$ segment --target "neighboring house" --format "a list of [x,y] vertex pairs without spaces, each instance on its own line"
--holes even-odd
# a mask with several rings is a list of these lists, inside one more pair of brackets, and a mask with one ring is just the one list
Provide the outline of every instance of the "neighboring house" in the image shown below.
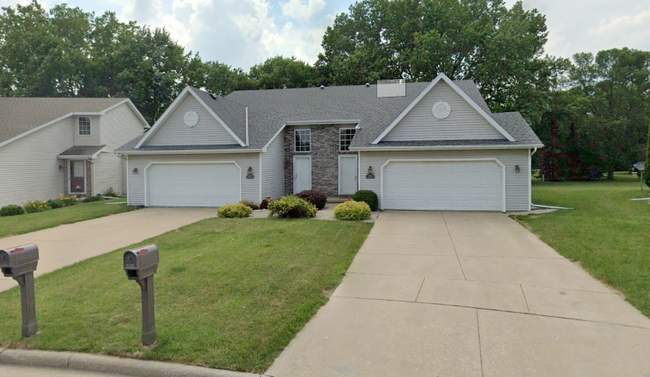
[[309,189],[324,191],[331,197],[351,195],[359,189],[371,190],[379,194],[381,209],[515,211],[530,209],[530,156],[543,145],[519,113],[491,113],[473,81],[453,81],[442,74],[431,82],[409,83],[396,82],[373,85],[246,91],[236,91],[222,99],[189,86],[180,94],[148,133],[119,148],[118,152],[127,156],[128,202],[132,205],[159,206],[218,206],[243,200],[258,202],[267,196],[272,198]]
[[37,199],[44,200],[55,198],[60,194],[86,196],[99,194],[112,187],[118,193],[126,193],[125,173],[125,162],[112,151],[142,133],[148,124],[129,99],[119,98],[16,98],[0,97],[0,205],[19,204],[23,201]]

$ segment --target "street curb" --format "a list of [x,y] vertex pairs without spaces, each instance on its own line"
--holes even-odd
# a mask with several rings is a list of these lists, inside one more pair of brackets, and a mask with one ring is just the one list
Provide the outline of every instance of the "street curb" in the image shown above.
[[121,358],[109,356],[64,352],[4,349],[0,347],[0,365],[20,365],[27,366],[72,369],[86,371],[110,373],[141,377],[263,377],[263,375],[191,366],[181,364]]

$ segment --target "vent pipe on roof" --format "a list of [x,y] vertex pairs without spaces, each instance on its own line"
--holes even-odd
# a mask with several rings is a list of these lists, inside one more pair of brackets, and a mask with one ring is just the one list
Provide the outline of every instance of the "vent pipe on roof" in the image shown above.
[[246,130],[245,128],[246,134],[246,146],[249,146],[249,117],[248,106],[245,106],[245,124]]

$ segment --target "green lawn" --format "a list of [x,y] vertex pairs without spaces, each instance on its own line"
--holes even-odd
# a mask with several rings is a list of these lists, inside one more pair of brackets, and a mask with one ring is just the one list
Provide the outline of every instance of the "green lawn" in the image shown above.
[[12,235],[23,234],[39,230],[55,227],[60,225],[73,223],[106,216],[108,215],[130,211],[135,207],[130,207],[125,204],[109,204],[107,203],[126,202],[125,198],[119,198],[105,201],[86,203],[81,203],[77,205],[50,210],[38,213],[27,214],[15,216],[0,217],[0,238]]
[[0,344],[7,344],[11,347],[87,352],[185,363],[241,371],[264,372],[295,335],[327,300],[328,296],[339,283],[372,226],[368,223],[308,220],[262,219],[224,219],[214,218],[205,220],[145,241],[139,245],[154,243],[161,249],[161,263],[155,279],[158,344],[151,349],[140,346],[141,325],[140,288],[134,281],[128,281],[122,267],[122,249],[77,264],[36,279],[37,311],[40,332],[32,338],[20,339],[20,297],[18,289],[0,293]]
[[539,182],[533,183],[533,203],[574,208],[546,214],[531,216],[517,216],[517,220],[525,224],[544,241],[568,259],[575,261],[585,268],[595,277],[623,293],[628,301],[650,318],[650,233],[648,229],[650,222],[650,206],[647,201],[632,201],[628,199],[650,197],[650,190],[646,187],[642,193],[637,175],[617,174],[615,181],[587,182],[543,183]]

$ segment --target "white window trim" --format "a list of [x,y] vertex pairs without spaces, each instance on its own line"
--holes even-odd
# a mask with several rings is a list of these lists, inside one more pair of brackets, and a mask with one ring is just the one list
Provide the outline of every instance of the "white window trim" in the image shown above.
[[[342,150],[341,145],[342,138],[341,140],[341,138],[343,129],[344,130],[355,130],[355,134],[356,134],[356,128],[354,127],[350,128],[340,128],[339,131],[339,152],[349,152],[349,145],[347,150]],[[351,142],[352,138],[350,141],[350,145],[351,143]],[[354,136],[354,135],[352,136],[353,138]]]
[[[92,136],[92,121],[91,117],[85,116],[81,116],[77,117],[77,135],[80,136],[84,137],[88,136]],[[81,119],[88,119],[89,125],[89,129],[88,134],[81,134],[80,123]]]
[[[294,138],[293,147],[294,153],[311,153],[312,151],[312,146],[311,129],[306,129],[302,128],[304,129],[294,129]],[[305,131],[309,132],[309,151],[299,151],[298,152],[296,143],[297,139],[297,136],[299,131]]]

